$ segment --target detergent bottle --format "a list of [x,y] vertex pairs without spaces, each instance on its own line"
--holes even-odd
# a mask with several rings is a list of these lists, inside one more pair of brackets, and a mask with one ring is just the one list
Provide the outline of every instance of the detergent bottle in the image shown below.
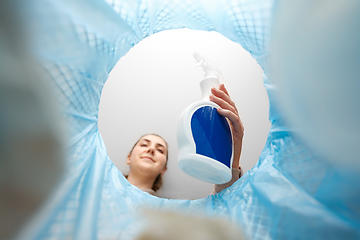
[[225,183],[231,181],[231,169],[233,158],[233,141],[231,129],[228,120],[217,112],[218,105],[208,100],[211,93],[211,88],[219,86],[222,79],[222,75],[215,65],[199,53],[195,52],[194,57],[199,65],[203,68],[205,75],[204,79],[200,82],[200,86],[202,95],[202,100],[194,103],[187,107],[182,113],[179,118],[177,130],[177,139],[179,152],[178,159],[178,165],[182,171],[195,178],[204,181],[217,184]]

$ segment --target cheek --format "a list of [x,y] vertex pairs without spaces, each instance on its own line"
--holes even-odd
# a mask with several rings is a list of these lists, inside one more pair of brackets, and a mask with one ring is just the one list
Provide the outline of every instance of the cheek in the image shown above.
[[130,159],[130,166],[136,164],[137,160],[138,160],[139,152],[137,148],[134,148],[131,154]]
[[160,158],[163,165],[167,164],[166,163],[166,156],[165,155],[161,155],[161,158]]
[[134,158],[138,157],[141,153],[143,149],[141,147],[137,146],[135,147],[134,148],[132,152],[131,157]]

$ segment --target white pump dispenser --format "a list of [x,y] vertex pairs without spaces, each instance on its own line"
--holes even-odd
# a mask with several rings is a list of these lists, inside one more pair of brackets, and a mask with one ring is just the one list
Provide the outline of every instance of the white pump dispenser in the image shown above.
[[211,88],[215,87],[218,88],[223,79],[223,77],[221,73],[215,65],[213,64],[201,54],[198,52],[194,52],[193,55],[195,59],[197,62],[197,66],[201,66],[202,67],[204,72],[205,72],[205,76],[203,80],[200,82],[200,86],[202,94],[202,100],[209,100],[209,96],[211,95]]
[[202,94],[202,100],[194,103],[186,108],[181,115],[179,119],[177,133],[178,145],[179,151],[178,164],[181,170],[191,176],[204,181],[217,184],[221,184],[230,181],[231,177],[231,167],[233,159],[233,151],[232,134],[230,126],[226,118],[217,113],[218,105],[208,99],[211,94],[211,88],[218,87],[223,78],[221,73],[216,66],[199,53],[195,52],[193,55],[197,62],[197,65],[202,67],[205,73],[204,79],[200,82],[200,86]]

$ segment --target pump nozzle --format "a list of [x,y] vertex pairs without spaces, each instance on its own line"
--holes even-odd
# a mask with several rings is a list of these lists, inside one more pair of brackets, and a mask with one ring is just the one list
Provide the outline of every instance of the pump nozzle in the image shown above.
[[209,100],[209,96],[211,95],[211,88],[215,87],[219,87],[220,83],[222,83],[223,77],[221,73],[216,66],[207,59],[201,54],[198,52],[194,52],[193,55],[196,61],[197,61],[197,65],[202,67],[204,72],[205,72],[205,76],[203,80],[200,82],[200,86],[202,94],[202,99],[205,100]]
[[197,66],[201,66],[202,67],[205,74],[205,78],[211,77],[218,78],[220,83],[224,82],[223,81],[223,77],[219,69],[213,63],[200,53],[198,52],[194,52],[193,55],[195,59],[197,62]]

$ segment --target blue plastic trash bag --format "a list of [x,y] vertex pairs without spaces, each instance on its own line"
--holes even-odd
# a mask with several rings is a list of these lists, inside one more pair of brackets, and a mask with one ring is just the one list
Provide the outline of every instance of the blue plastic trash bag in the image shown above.
[[[19,239],[132,239],[142,229],[137,214],[143,207],[195,213],[199,215],[222,216],[241,227],[248,239],[360,239],[360,174],[347,168],[337,168],[324,159],[318,158],[305,143],[293,134],[275,100],[277,89],[269,73],[267,62],[272,20],[276,7],[274,0],[237,0],[231,1],[185,0],[181,1],[111,0],[28,0],[17,7],[23,11],[25,30],[31,33],[28,42],[31,50],[41,62],[47,76],[53,83],[54,95],[61,104],[69,126],[68,156],[66,160],[67,170],[58,188],[32,221],[31,226],[24,229],[19,233]],[[216,31],[233,41],[238,43],[255,58],[264,71],[264,82],[270,101],[269,118],[272,124],[266,144],[257,164],[234,184],[220,193],[197,200],[171,200],[158,198],[141,191],[129,183],[108,157],[104,142],[99,133],[97,122],[101,92],[108,75],[119,59],[123,56],[136,44],[146,37],[163,30],[185,28],[199,30]]]

